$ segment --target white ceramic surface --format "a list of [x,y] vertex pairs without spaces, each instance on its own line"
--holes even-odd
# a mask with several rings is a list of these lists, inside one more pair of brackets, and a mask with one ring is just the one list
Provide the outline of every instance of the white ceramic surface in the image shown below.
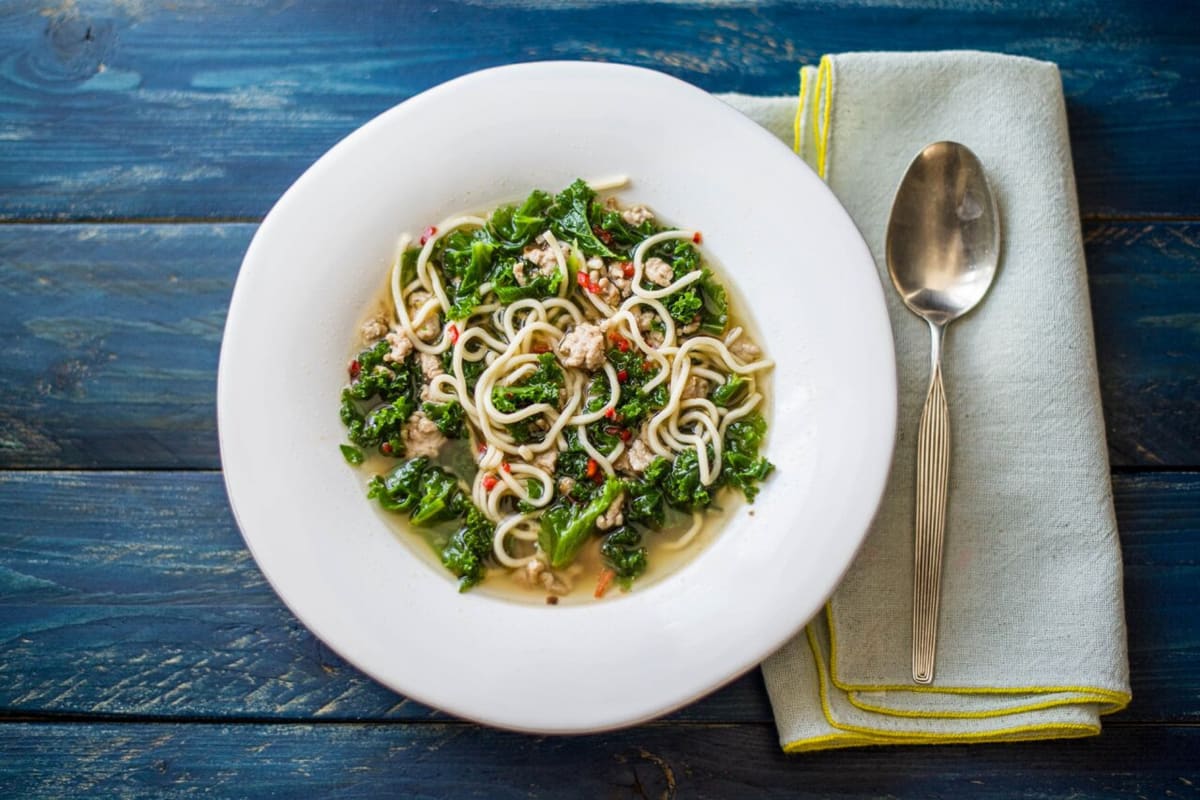
[[[827,187],[778,140],[707,93],[663,74],[627,66],[556,62],[503,67],[466,76],[416,96],[371,121],[329,151],[288,190],[263,222],[246,255],[232,300],[221,355],[218,392],[220,444],[228,494],[246,542],[272,586],[306,626],[351,663],[398,692],[453,714],[493,725],[535,732],[592,732],[639,722],[684,705],[750,669],[795,633],[820,609],[859,547],[884,487],[895,432],[896,386],[892,341],[879,279],[866,245]],[[578,176],[594,178],[629,174],[622,202],[645,202],[676,223],[697,228],[748,304],[769,354],[777,361],[766,455],[778,466],[753,506],[740,508],[711,545],[679,572],[627,596],[583,606],[519,605],[476,592],[456,593],[451,577],[433,569],[390,529],[364,495],[364,476],[342,462],[338,398],[359,319],[382,284],[398,236],[462,210],[483,210],[539,187],[556,191]]]

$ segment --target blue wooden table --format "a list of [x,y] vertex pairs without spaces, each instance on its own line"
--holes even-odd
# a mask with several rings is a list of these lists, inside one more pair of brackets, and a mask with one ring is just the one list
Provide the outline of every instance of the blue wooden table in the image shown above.
[[[8,0],[0,10],[0,756],[0,796],[634,796],[1196,796],[1200,789],[1200,251],[1200,20],[1191,3],[965,2],[947,11],[923,0],[780,4],[502,3],[289,2],[282,0],[152,2]],[[788,757],[781,755],[761,678],[756,672],[666,719],[622,732],[580,738],[539,738],[493,731],[455,720],[383,689],[335,656],[295,620],[264,583],[231,518],[219,472],[214,410],[217,356],[231,285],[257,222],[287,185],[332,143],[387,107],[438,82],[482,67],[547,57],[612,60],[659,68],[712,91],[793,92],[797,67],[827,51],[966,47],[1024,54],[1060,63],[1068,102],[1126,578],[1134,699],[1095,739],[1025,744],[866,749]]]

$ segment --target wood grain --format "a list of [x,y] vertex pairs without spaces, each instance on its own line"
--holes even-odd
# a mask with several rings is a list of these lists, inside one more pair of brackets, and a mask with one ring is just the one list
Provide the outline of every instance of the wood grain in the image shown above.
[[[418,720],[441,716],[378,686],[327,649],[285,609],[267,585],[243,545],[228,510],[220,474],[197,472],[108,473],[0,472],[0,678],[0,714],[109,715],[181,719]],[[1167,473],[1116,477],[1116,504],[1124,551],[1135,703],[1115,719],[1130,722],[1200,722],[1200,622],[1194,588],[1200,581],[1200,474]],[[760,677],[755,673],[674,715],[679,721],[770,722],[771,716]]]
[[222,796],[320,797],[651,798],[834,798],[867,796],[897,798],[991,798],[1194,797],[1200,778],[1200,729],[1193,727],[1113,727],[1097,738],[1054,743],[877,748],[787,756],[778,751],[772,726],[651,725],[608,735],[546,739],[453,724],[222,725],[218,724],[9,724],[0,727],[0,780],[16,797],[33,798],[132,796],[179,798]]
[[633,63],[663,70],[709,90],[785,94],[797,91],[797,68],[827,52],[873,49],[989,49],[1056,61],[1062,66],[1082,209],[1088,214],[1200,214],[1200,163],[1192,155],[1200,121],[1200,50],[1188,23],[1193,10],[1181,3],[972,2],[954,9],[918,0],[875,0],[857,3],[601,4],[537,2],[478,3],[460,0],[435,4],[373,0],[348,5],[336,0],[296,4],[281,0],[230,3],[201,0],[168,4],[106,0],[50,5],[40,0],[12,0],[0,19],[0,219],[99,220],[117,218],[260,218],[302,170],[347,133],[399,101],[442,81],[485,67],[531,60],[584,59]]
[[[0,298],[8,312],[0,316],[0,339],[8,359],[0,377],[0,468],[215,468],[219,465],[214,412],[216,367],[224,319],[237,269],[256,226],[243,224],[196,225],[0,225]],[[1103,399],[1112,463],[1123,466],[1200,466],[1200,222],[1091,222],[1085,231]]]

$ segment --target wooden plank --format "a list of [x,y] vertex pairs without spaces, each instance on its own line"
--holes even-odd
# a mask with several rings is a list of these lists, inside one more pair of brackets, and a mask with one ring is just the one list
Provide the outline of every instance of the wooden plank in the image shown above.
[[[296,621],[270,590],[242,544],[228,509],[219,473],[2,472],[0,484],[0,714],[143,715],[156,717],[355,720],[426,719],[437,715],[378,686],[332,653]],[[1127,608],[1134,681],[1134,705],[1117,718],[1130,722],[1200,722],[1200,620],[1194,588],[1200,581],[1200,474],[1158,473],[1115,478],[1116,502],[1125,555]],[[675,715],[682,720],[768,722],[771,718],[761,679],[756,672]]]
[[[0,468],[215,468],[219,464],[215,427],[215,374],[222,327],[235,275],[254,225],[0,225],[0,297],[9,313],[0,316],[0,339],[8,360],[0,378]],[[1084,226],[1111,459],[1115,465],[1200,466],[1200,288],[1200,222],[1093,222]]]
[[0,296],[7,313],[0,315],[0,337],[5,353],[5,368],[0,373],[0,459],[6,466],[139,467],[216,466],[219,462],[215,426],[215,379],[224,320],[237,268],[256,227],[251,225],[0,226]]
[[790,756],[780,753],[772,726],[651,725],[601,736],[541,738],[451,724],[226,725],[212,724],[8,724],[0,725],[0,780],[13,795],[32,799],[70,796],[237,797],[484,797],[488,798],[599,797],[786,797],[1007,798],[1193,796],[1200,777],[1200,729],[1193,727],[1113,727],[1097,738],[1047,743],[870,748]]
[[625,62],[657,68],[713,91],[789,94],[796,90],[797,68],[824,53],[854,50],[989,49],[1056,61],[1063,67],[1082,209],[1087,213],[1200,213],[1200,163],[1192,155],[1200,120],[1200,51],[1186,24],[1191,10],[1177,3],[972,2],[934,13],[924,0],[890,0],[834,6],[818,3],[693,4],[511,2],[488,6],[465,0],[430,5],[373,0],[348,7],[336,0],[299,4],[276,0],[242,4],[202,0],[171,4],[100,0],[51,8],[40,0],[15,0],[0,19],[0,135],[0,218],[46,220],[128,218],[259,218],[304,168],[344,135],[400,100],[447,79],[482,68],[513,62],[562,58]]
[[1087,224],[1084,230],[1103,404],[1106,417],[1111,461],[1116,465],[1200,466],[1200,223],[1162,225],[1148,222]]

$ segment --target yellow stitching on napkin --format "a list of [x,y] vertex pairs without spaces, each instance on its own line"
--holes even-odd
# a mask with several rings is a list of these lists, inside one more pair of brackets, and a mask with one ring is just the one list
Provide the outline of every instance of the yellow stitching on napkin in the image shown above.
[[[858,691],[896,691],[920,693],[1013,695],[1020,694],[1075,693],[1081,697],[1070,702],[1094,702],[1097,697],[1109,705],[1099,710],[1100,715],[1107,715],[1123,709],[1129,704],[1132,695],[1098,687],[1076,686],[990,687],[944,687],[940,686],[851,684],[840,681],[837,677],[837,637],[831,604],[827,603],[825,608],[830,640],[830,680],[834,686],[849,694]],[[1043,704],[1032,704],[991,712],[948,712],[936,716],[962,716],[966,718],[984,718],[1034,710],[1050,706]],[[877,711],[895,716],[922,716],[921,714],[877,709],[862,705],[851,698],[852,704],[869,711]]]
[[[951,719],[983,719],[1083,703],[1095,703],[1099,705],[1107,703],[1109,698],[1096,694],[1076,694],[1043,701],[985,711],[943,711],[931,712],[903,709],[895,709],[871,705],[857,698],[854,692],[846,692],[846,698],[850,704],[861,710],[888,716],[910,718]],[[1111,712],[1101,710],[1102,714]]]
[[1077,723],[1045,723],[970,733],[944,734],[919,732],[893,733],[836,722],[833,718],[828,699],[828,685],[823,664],[819,655],[820,650],[810,624],[805,630],[817,669],[822,712],[830,726],[852,735],[828,734],[808,739],[799,739],[786,743],[782,748],[789,753],[870,744],[924,744],[947,743],[976,743],[1000,741],[1027,741],[1051,738],[1078,738],[1100,734],[1100,726]]
[[803,115],[806,109],[806,98],[808,86],[808,76],[807,71],[803,66],[800,70],[800,84],[798,104],[794,120],[794,152],[802,157],[802,121]]
[[822,57],[818,68],[817,83],[814,93],[817,97],[816,109],[818,116],[816,131],[817,153],[817,167],[818,175],[825,180],[827,176],[827,159],[831,112],[831,98],[833,78],[833,63],[831,58],[827,55]]

